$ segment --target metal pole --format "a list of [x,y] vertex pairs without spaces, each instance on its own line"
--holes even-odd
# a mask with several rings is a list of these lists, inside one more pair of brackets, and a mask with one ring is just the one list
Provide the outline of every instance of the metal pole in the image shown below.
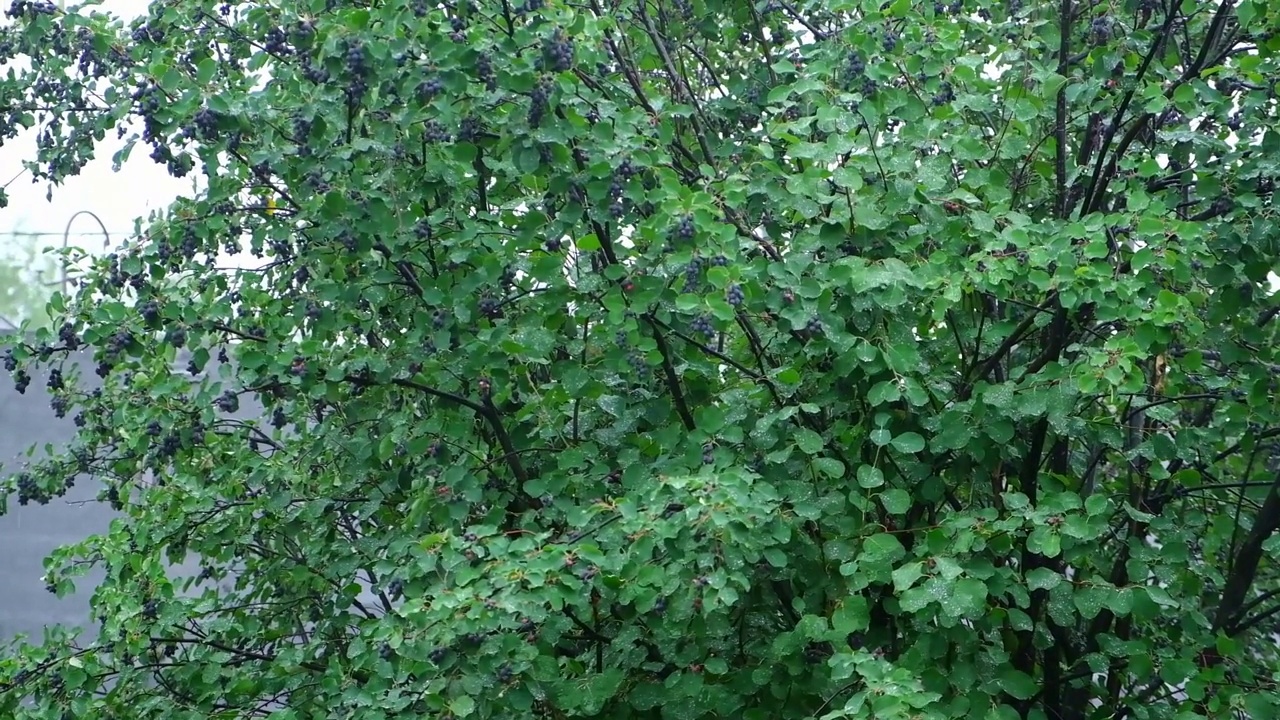
[[[65,251],[69,246],[70,230],[75,220],[81,215],[87,215],[91,217],[98,223],[104,238],[104,249],[110,249],[110,234],[100,217],[91,211],[81,210],[72,215],[65,228],[61,247]],[[61,279],[46,284],[51,285],[61,284],[64,296],[68,294],[69,284],[69,277],[67,261],[64,255],[62,266],[62,275]]]

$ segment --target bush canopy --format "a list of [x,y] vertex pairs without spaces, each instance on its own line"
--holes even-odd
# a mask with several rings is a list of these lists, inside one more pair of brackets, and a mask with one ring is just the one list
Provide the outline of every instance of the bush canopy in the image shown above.
[[[163,0],[129,23],[90,6],[13,0],[0,42],[5,137],[36,129],[28,168],[52,189],[92,160],[110,136],[197,184],[50,303],[53,325],[15,344],[4,361],[20,390],[44,376],[56,410],[80,426],[73,446],[6,475],[7,508],[58,500],[77,477],[120,513],[107,532],[59,550],[47,561],[49,591],[64,595],[91,566],[103,569],[86,631],[62,627],[14,644],[0,660],[0,713],[21,720],[175,720],[467,718],[1014,719],[1276,717],[1280,599],[1280,418],[1272,273],[1280,256],[1276,198],[1280,4],[1257,0],[1028,3],[908,0],[315,0],[263,3]],[[85,390],[67,357],[87,349],[102,388]]]

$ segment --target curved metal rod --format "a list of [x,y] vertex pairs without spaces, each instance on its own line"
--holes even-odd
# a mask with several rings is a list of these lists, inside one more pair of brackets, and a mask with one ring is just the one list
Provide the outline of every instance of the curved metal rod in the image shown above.
[[[61,247],[65,251],[69,246],[70,231],[73,223],[80,215],[88,215],[96,221],[102,231],[104,239],[104,249],[110,249],[110,234],[100,217],[91,211],[82,210],[73,214],[69,219],[65,228]],[[49,284],[61,284],[63,295],[67,295],[69,282],[68,265],[64,254],[62,265],[62,279]]]

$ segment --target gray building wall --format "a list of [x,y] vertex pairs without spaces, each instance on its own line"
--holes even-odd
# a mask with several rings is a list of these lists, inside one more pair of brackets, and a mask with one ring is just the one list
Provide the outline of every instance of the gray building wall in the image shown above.
[[[47,591],[42,580],[45,558],[57,548],[107,530],[115,512],[95,498],[101,486],[93,476],[80,476],[65,497],[52,499],[49,504],[18,506],[16,496],[9,499],[7,512],[0,516],[0,645],[21,633],[38,642],[46,625],[84,626],[93,631],[97,625],[90,622],[90,598],[104,574],[95,571],[76,579],[76,594],[60,599]],[[57,451],[69,446],[75,436],[74,412],[59,420],[51,408],[45,367],[34,373],[25,394],[17,393],[9,374],[0,367],[0,478],[20,471],[25,463],[39,460],[47,443]],[[68,362],[79,366],[80,387],[90,389],[100,385],[90,352],[83,351]],[[246,397],[237,416],[250,416],[261,411]],[[0,330],[0,349],[9,346],[15,334]],[[194,561],[183,564],[182,571],[197,567]],[[30,457],[26,452],[35,445],[38,451]]]
[[[59,623],[74,625],[87,624],[91,591],[102,575],[95,572],[77,582],[77,595],[59,599],[45,589],[43,560],[56,548],[106,530],[113,515],[109,507],[96,501],[97,488],[91,477],[78,477],[75,485],[64,498],[56,498],[47,505],[18,506],[16,497],[10,498],[6,514],[0,516],[0,641],[6,641],[18,633],[26,633],[38,640],[45,625]],[[65,448],[74,437],[76,428],[70,417],[59,419],[52,410],[44,372],[34,373],[25,394],[17,393],[8,373],[0,372],[0,475],[6,476],[19,471],[26,462],[42,457],[42,449],[30,458],[26,453],[33,445]],[[92,387],[99,381],[88,361],[82,382]],[[14,338],[12,333],[0,332],[0,348],[7,347]]]

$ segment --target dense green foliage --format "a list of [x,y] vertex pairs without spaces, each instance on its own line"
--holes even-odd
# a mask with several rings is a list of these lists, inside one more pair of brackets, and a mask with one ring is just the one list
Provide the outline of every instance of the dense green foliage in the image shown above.
[[[16,346],[6,364],[24,386],[34,365],[61,367],[71,349],[90,348],[104,388],[85,393],[69,368],[49,377],[54,401],[82,427],[74,447],[9,478],[9,507],[57,499],[71,476],[89,476],[122,515],[108,533],[60,551],[49,561],[49,588],[63,594],[91,564],[108,572],[93,596],[93,636],[58,630],[0,660],[0,710],[5,717],[188,720],[247,718],[1110,718],[1275,717],[1280,654],[1270,637],[1280,605],[1280,413],[1275,404],[1277,310],[1266,279],[1280,257],[1274,189],[1279,167],[1277,3],[1144,0],[1096,4],[902,0],[476,0],[439,6],[420,0],[309,0],[263,4],[162,0],[140,21],[16,0],[0,48],[20,62],[0,86],[10,128],[41,128],[31,171],[55,184],[91,159],[100,140],[117,132],[202,189],[142,224],[127,250],[100,261],[73,295],[53,300],[54,328]],[[171,561],[199,558],[199,578],[174,578]],[[266,408],[259,420],[236,413],[248,398]],[[243,269],[227,270],[219,252],[239,252]],[[195,380],[173,361],[186,348]]]

